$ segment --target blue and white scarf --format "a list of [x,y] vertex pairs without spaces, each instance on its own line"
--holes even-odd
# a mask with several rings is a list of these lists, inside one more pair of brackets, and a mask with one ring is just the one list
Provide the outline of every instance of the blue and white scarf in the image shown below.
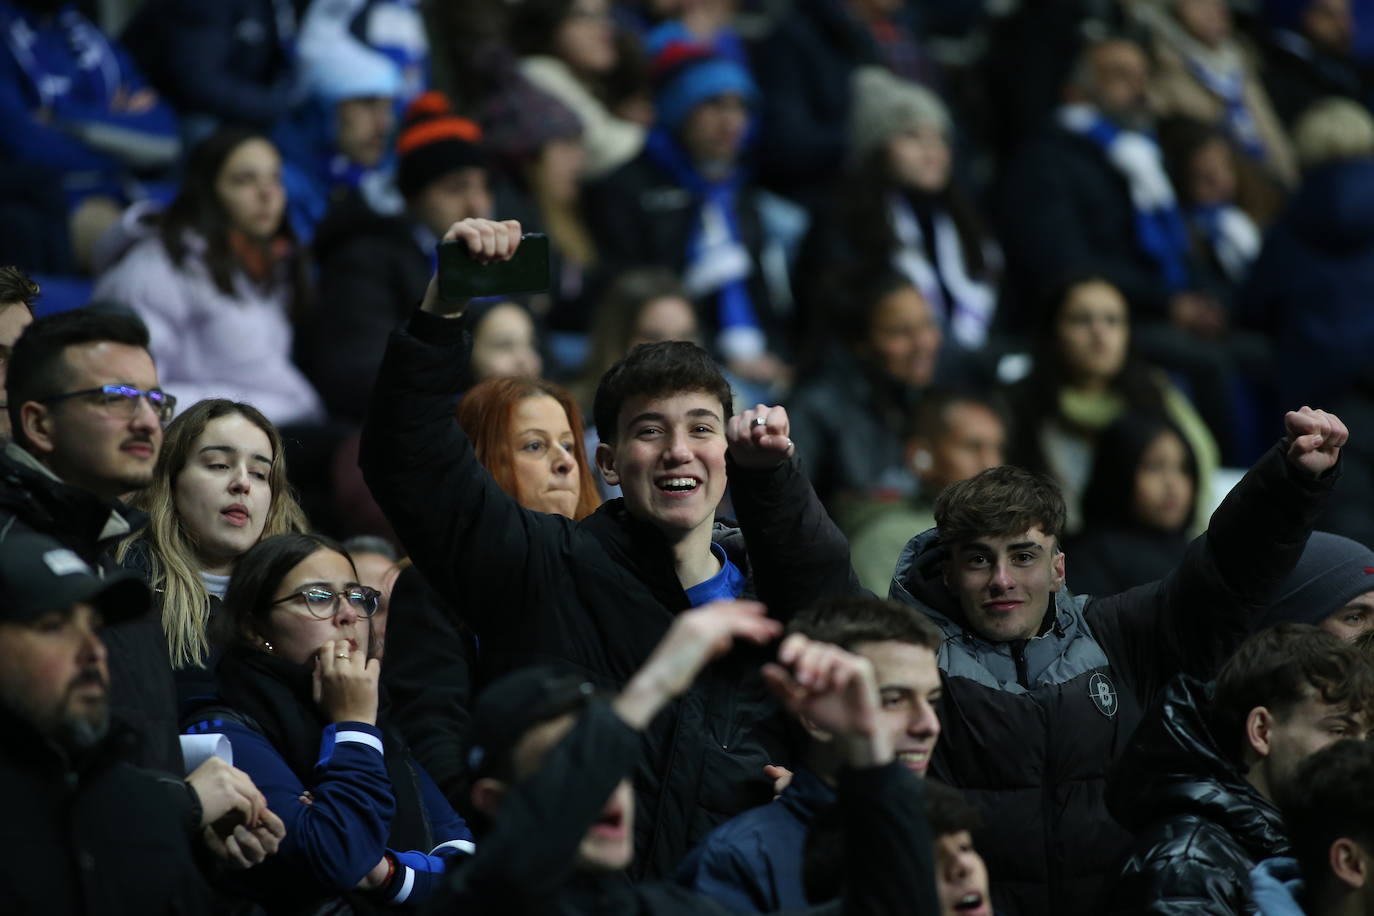
[[1086,105],[1066,105],[1059,109],[1058,120],[1063,128],[1092,142],[1100,148],[1110,163],[1127,180],[1135,213],[1138,246],[1157,264],[1166,283],[1173,290],[1185,288],[1190,280],[1187,259],[1189,245],[1188,232],[1170,181],[1164,168],[1160,149],[1154,135],[1141,131],[1123,129],[1101,114],[1096,108]]
[[1232,204],[1217,204],[1191,208],[1189,218],[1208,244],[1216,259],[1229,280],[1239,283],[1247,276],[1251,265],[1259,254],[1262,240],[1261,234],[1252,220],[1244,211]]
[[701,175],[671,133],[659,126],[650,131],[646,141],[646,154],[680,186],[689,192],[698,207],[689,240],[683,282],[689,295],[695,298],[715,294],[719,332],[717,348],[726,360],[754,358],[766,352],[766,340],[748,289],[748,279],[754,270],[751,256],[741,237],[737,212],[738,197],[746,179],[745,169],[737,165],[723,179],[711,180]]

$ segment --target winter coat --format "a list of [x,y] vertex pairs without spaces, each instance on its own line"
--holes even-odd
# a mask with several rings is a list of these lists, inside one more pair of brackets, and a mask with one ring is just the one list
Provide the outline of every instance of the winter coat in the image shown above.
[[1111,914],[1240,916],[1257,912],[1250,893],[1249,871],[1262,859],[1290,853],[1279,811],[1246,781],[1230,750],[1221,746],[1210,728],[1211,687],[1182,675],[1171,682],[1150,710],[1108,778],[1107,805],[1116,820],[1135,835],[1134,845],[1112,894]]
[[[675,571],[670,547],[658,529],[629,515],[622,500],[611,500],[582,522],[524,509],[500,488],[476,459],[469,439],[452,419],[452,403],[467,370],[469,342],[460,322],[419,311],[391,337],[363,432],[360,461],[366,481],[416,566],[451,608],[458,609],[480,640],[479,682],[531,663],[557,661],[572,665],[601,687],[617,689],[635,673],[689,602]],[[767,651],[741,647],[709,666],[691,690],[645,732],[637,785],[641,817],[636,819],[637,873],[665,875],[714,825],[772,797],[762,766],[783,758],[782,724],[758,672]],[[782,621],[820,597],[857,590],[846,543],[818,502],[794,460],[764,472],[728,465],[741,530],[718,524],[713,538],[748,580],[744,593],[764,601]]]
[[158,98],[148,109],[131,113],[115,102],[122,94],[133,95],[151,88],[129,54],[72,7],[47,20],[12,0],[0,0],[0,114],[8,128],[0,136],[0,156],[9,162],[25,162],[59,175],[70,202],[92,194],[107,194],[123,200],[132,173],[173,168],[182,150],[176,115],[165,99]]
[[129,765],[128,736],[115,721],[108,737],[78,759],[68,755],[8,710],[0,710],[0,779],[7,790],[6,815],[0,822],[0,887],[5,888],[0,910],[16,916],[59,914],[66,916],[165,916],[213,912],[211,898],[193,855],[192,837],[198,832],[202,808],[187,783]]
[[[689,244],[698,221],[698,200],[644,153],[596,184],[586,187],[585,211],[608,276],[632,267],[653,266],[665,267],[681,274],[687,265]],[[789,340],[783,316],[772,299],[764,268],[764,253],[771,240],[765,234],[760,191],[746,182],[734,202],[741,244],[747,249],[752,269],[745,284],[759,324],[773,353],[785,348]],[[714,340],[719,328],[715,294],[707,294],[698,304],[698,314],[707,340]]]
[[836,791],[809,770],[798,769],[788,787],[771,803],[749,810],[715,829],[681,864],[676,875],[679,883],[738,913],[768,913],[805,908],[807,901],[803,869],[806,841],[813,821],[820,812],[835,805]]
[[297,350],[302,366],[317,387],[331,415],[361,423],[389,333],[399,326],[422,299],[433,269],[431,253],[423,246],[434,243],[428,232],[404,217],[379,215],[357,191],[344,197],[329,213],[319,227],[313,247],[319,268],[318,307],[303,327]]
[[1374,157],[1334,163],[1310,172],[1287,210],[1273,226],[1237,302],[1237,321],[1282,342],[1283,357],[1278,364],[1278,395],[1280,404],[1329,404],[1346,395],[1357,374],[1367,366],[1369,350],[1374,346],[1374,309],[1370,309],[1367,291],[1374,282]]
[[[511,789],[477,855],[457,868],[434,911],[466,914],[555,914],[559,916],[724,916],[731,911],[697,893],[674,884],[655,882],[628,883],[620,873],[574,876],[569,873],[578,845],[603,808],[616,785],[633,767],[638,748],[636,734],[604,703],[590,705],[570,732],[546,757],[537,774]],[[935,914],[939,910],[934,884],[933,839],[925,817],[922,785],[896,761],[882,767],[841,772],[836,792],[847,837],[845,863],[848,880],[844,899],[802,910],[797,916],[890,916],[894,914]]]
[[1056,126],[1048,129],[1019,152],[1008,165],[1000,190],[999,229],[1007,264],[1004,293],[1023,290],[1015,308],[1001,310],[1017,331],[1030,331],[1038,314],[1035,308],[1054,283],[1076,271],[1094,269],[1116,286],[1132,305],[1134,318],[1163,317],[1171,293],[1158,266],[1138,244],[1135,213],[1127,181],[1094,142]]
[[223,122],[251,124],[266,130],[287,113],[292,102],[296,17],[291,0],[217,0],[211,4],[195,0],[154,0],[143,5],[122,36],[151,78],[182,112],[209,115]]
[[1265,64],[1262,75],[1265,87],[1283,124],[1291,131],[1300,117],[1312,105],[1328,97],[1342,97],[1364,102],[1366,89],[1365,82],[1355,61],[1320,50],[1295,31],[1281,29],[1272,33],[1264,50]]
[[941,738],[932,760],[932,775],[964,791],[994,825],[1017,824],[1018,830],[983,830],[975,839],[994,879],[994,909],[1002,916],[1100,914],[1105,892],[1130,844],[1130,835],[1109,817],[1104,800],[1106,773],[1125,748],[1144,711],[1169,680],[1181,672],[1208,680],[1248,633],[1249,619],[1261,613],[1299,557],[1336,474],[1313,480],[1288,462],[1282,443],[1266,453],[1217,508],[1207,533],[1193,542],[1179,568],[1166,579],[1111,597],[1075,596],[1060,588],[1041,634],[1024,641],[990,643],[966,627],[957,599],[943,583],[946,553],[936,529],[915,537],[898,563],[891,597],[920,607],[945,634],[938,658],[945,682]]
[[[918,482],[906,462],[903,431],[921,396],[917,389],[879,376],[883,373],[847,353],[836,351],[822,371],[800,382],[787,402],[792,440],[820,498],[835,512],[837,497],[851,502],[874,495],[891,499],[914,494]],[[839,520],[850,530],[845,518]]]
[[[145,526],[146,516],[115,501],[103,500],[82,489],[64,484],[21,447],[11,442],[0,455],[0,541],[11,534],[29,531],[47,535],[78,554],[94,569],[105,571],[113,568],[112,548],[122,537]],[[111,716],[129,727],[134,739],[123,745],[130,753],[129,761],[135,765],[181,776],[185,772],[178,737],[177,697],[168,648],[159,615],[150,612],[104,628],[101,633],[109,654]]]
[[[364,912],[372,912],[369,902],[421,904],[433,893],[451,857],[474,850],[471,833],[422,768],[416,765],[400,735],[385,724],[385,701],[377,723],[324,721],[312,696],[312,669],[249,646],[228,648],[215,670],[219,695],[188,714],[188,734],[225,734],[233,749],[234,765],[247,774],[264,794],[269,808],[284,822],[286,833],[276,854],[257,867],[234,877],[247,896],[259,900],[274,914],[314,914],[321,901],[345,899]],[[390,882],[367,895],[353,893],[357,884],[388,852],[397,863]]]
[[1065,546],[1066,555],[1074,558],[1067,576],[1075,591],[1081,594],[1104,595],[1116,594],[1147,583],[1163,579],[1181,563],[1186,553],[1189,539],[1185,533],[1165,533],[1127,525],[1096,527],[1089,526]]
[[385,658],[381,677],[391,703],[390,718],[403,734],[415,758],[428,771],[455,809],[466,810],[472,801],[465,797],[467,768],[465,764],[471,715],[476,647],[471,632],[459,623],[463,607],[450,609],[414,566],[409,566],[398,575],[389,600]]
[[319,397],[291,358],[293,333],[287,310],[289,285],[283,276],[266,290],[238,271],[233,276],[234,295],[226,295],[215,285],[203,256],[205,241],[188,233],[186,254],[181,266],[175,265],[159,236],[139,240],[98,282],[93,296],[130,306],[149,328],[151,352],[163,386],[184,408],[206,398],[228,398],[253,404],[278,426],[319,421],[324,417]]

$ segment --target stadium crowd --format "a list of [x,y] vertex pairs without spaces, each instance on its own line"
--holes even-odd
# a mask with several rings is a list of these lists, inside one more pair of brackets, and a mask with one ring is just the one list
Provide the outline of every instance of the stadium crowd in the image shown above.
[[1330,0],[0,0],[0,581],[1,914],[788,913],[943,916],[1374,916],[1374,385],[1374,3]]

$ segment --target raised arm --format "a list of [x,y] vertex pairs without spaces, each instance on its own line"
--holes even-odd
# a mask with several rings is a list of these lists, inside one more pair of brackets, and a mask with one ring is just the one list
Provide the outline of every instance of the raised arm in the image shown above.
[[[571,521],[524,509],[500,488],[477,459],[470,441],[452,415],[468,361],[469,342],[459,320],[466,303],[441,302],[433,279],[420,310],[391,336],[373,392],[360,444],[360,465],[370,490],[426,580],[481,633],[520,623],[514,609],[532,606],[539,596],[525,593],[546,578],[528,573],[541,558],[558,552],[572,533]],[[520,226],[512,221],[465,220],[451,227],[444,240],[463,239],[481,260],[508,260],[519,244]],[[472,596],[501,594],[501,602],[472,600]]]
[[775,618],[786,621],[798,610],[823,596],[858,592],[861,588],[850,563],[849,545],[820,502],[795,457],[787,411],[784,407],[759,405],[732,417],[727,427],[729,469],[732,499],[745,539],[758,594]]
[[1208,680],[1249,631],[1251,620],[1271,602],[1278,586],[1295,566],[1335,483],[1340,450],[1349,436],[1343,423],[1335,415],[1305,407],[1286,414],[1287,437],[1265,454],[1235,487],[1212,516],[1207,532],[1191,544],[1183,562],[1170,577],[1152,586],[1097,601],[1089,607],[1091,624],[1105,644],[1116,648],[1149,696],[1178,670]]

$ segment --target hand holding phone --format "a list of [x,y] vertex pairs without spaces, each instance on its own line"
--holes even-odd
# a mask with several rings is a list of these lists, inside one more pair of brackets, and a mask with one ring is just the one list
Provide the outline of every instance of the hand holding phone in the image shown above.
[[550,284],[549,255],[549,240],[544,234],[528,234],[520,237],[518,247],[508,259],[484,259],[474,254],[467,241],[461,239],[440,243],[438,255],[440,298],[451,300],[547,291]]
[[[458,242],[465,246],[478,263],[490,263],[506,261],[515,255],[521,244],[521,228],[519,222],[512,220],[503,221],[469,218],[453,224],[443,236],[443,243]],[[447,317],[457,317],[462,314],[470,297],[462,296],[450,299],[441,295],[439,276],[437,271],[426,290],[421,306],[423,311]]]

